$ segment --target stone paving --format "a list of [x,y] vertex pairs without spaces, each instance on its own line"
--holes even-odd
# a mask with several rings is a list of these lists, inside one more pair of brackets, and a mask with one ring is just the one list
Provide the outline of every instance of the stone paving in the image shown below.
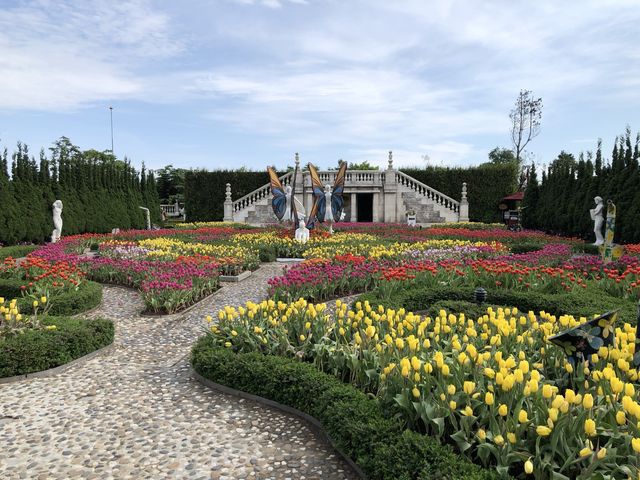
[[108,479],[112,478],[229,479],[351,479],[358,477],[335,451],[303,421],[275,409],[210,390],[191,378],[188,362],[189,348],[205,327],[204,315],[216,313],[223,305],[240,305],[249,300],[256,301],[266,297],[266,280],[280,272],[282,267],[277,264],[264,264],[251,277],[238,284],[226,284],[214,295],[203,301],[187,313],[163,316],[140,316],[143,305],[136,291],[105,285],[103,304],[89,316],[114,319],[116,326],[115,349],[53,377],[30,379],[0,386],[0,479]]

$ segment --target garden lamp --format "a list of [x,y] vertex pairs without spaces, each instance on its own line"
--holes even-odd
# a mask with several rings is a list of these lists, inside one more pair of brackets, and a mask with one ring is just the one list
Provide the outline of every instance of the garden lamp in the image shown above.
[[483,287],[479,287],[475,289],[474,293],[474,297],[477,304],[480,305],[486,301],[487,296],[487,292]]

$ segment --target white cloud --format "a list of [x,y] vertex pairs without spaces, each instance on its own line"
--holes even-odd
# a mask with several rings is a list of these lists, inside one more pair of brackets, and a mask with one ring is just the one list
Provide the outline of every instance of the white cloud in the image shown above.
[[168,17],[152,10],[147,0],[133,0],[118,2],[87,1],[55,2],[51,0],[39,0],[0,10],[0,57],[2,64],[0,79],[0,109],[26,109],[43,111],[76,108],[92,102],[103,102],[116,98],[131,98],[143,92],[143,84],[134,72],[137,62],[170,57],[183,49],[182,43],[171,40],[168,35]]
[[[635,1],[586,1],[579,4],[542,0],[526,6],[506,0],[493,2],[405,0],[401,2],[378,0],[308,2],[304,0],[239,0],[212,2],[201,0],[159,4],[148,0],[105,2],[98,0],[28,0],[0,9],[0,109],[47,111],[77,109],[118,99],[170,105],[188,113],[189,118],[251,140],[257,136],[275,148],[319,150],[331,146],[360,157],[394,148],[399,161],[416,164],[426,152],[434,162],[453,164],[484,160],[480,137],[503,138],[508,145],[508,113],[520,88],[529,88],[544,99],[543,136],[548,124],[561,125],[568,112],[594,103],[605,109],[640,99],[640,54],[638,49],[640,12]],[[592,132],[571,132],[569,138],[582,138]]]

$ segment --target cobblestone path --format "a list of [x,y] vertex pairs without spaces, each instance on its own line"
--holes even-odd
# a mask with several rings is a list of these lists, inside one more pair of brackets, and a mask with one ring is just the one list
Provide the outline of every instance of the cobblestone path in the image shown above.
[[0,386],[0,479],[122,479],[126,478],[215,479],[349,479],[357,477],[331,447],[297,418],[259,404],[212,391],[191,378],[188,362],[190,347],[204,329],[204,315],[216,313],[223,305],[239,305],[249,300],[259,300],[266,297],[266,280],[282,270],[279,264],[265,264],[249,278],[238,284],[226,284],[214,295],[186,313],[167,316],[140,316],[143,305],[136,291],[105,285],[103,304],[89,316],[111,318],[116,322],[115,349],[53,377],[30,379]]

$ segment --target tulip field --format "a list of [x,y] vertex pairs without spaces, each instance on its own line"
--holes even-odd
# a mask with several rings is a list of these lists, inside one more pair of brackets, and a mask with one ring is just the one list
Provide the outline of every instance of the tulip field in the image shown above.
[[[225,223],[197,223],[153,231],[131,230],[112,235],[84,235],[64,237],[60,242],[40,247],[19,262],[9,256],[0,267],[0,280],[13,284],[19,302],[36,312],[55,304],[57,296],[78,290],[88,281],[137,288],[149,313],[166,314],[181,311],[217,291],[221,275],[238,275],[281,257],[300,259],[268,281],[268,299],[209,312],[206,334],[217,347],[240,354],[256,352],[310,364],[375,398],[389,417],[400,418],[407,428],[453,446],[459,454],[503,477],[573,479],[640,478],[640,386],[638,382],[635,309],[640,299],[640,245],[626,245],[623,256],[605,265],[595,249],[578,239],[558,237],[532,231],[511,232],[496,224],[451,224],[421,230],[400,225],[339,224],[334,235],[315,229],[306,245],[294,242],[291,231],[279,227],[257,228]],[[548,338],[614,308],[620,310],[613,325],[598,324],[592,334],[616,340],[600,347],[584,363],[569,362],[562,348],[549,342]],[[0,299],[5,318],[0,325],[1,334],[21,328],[15,301]],[[485,291],[487,300],[474,297],[477,288]]]

